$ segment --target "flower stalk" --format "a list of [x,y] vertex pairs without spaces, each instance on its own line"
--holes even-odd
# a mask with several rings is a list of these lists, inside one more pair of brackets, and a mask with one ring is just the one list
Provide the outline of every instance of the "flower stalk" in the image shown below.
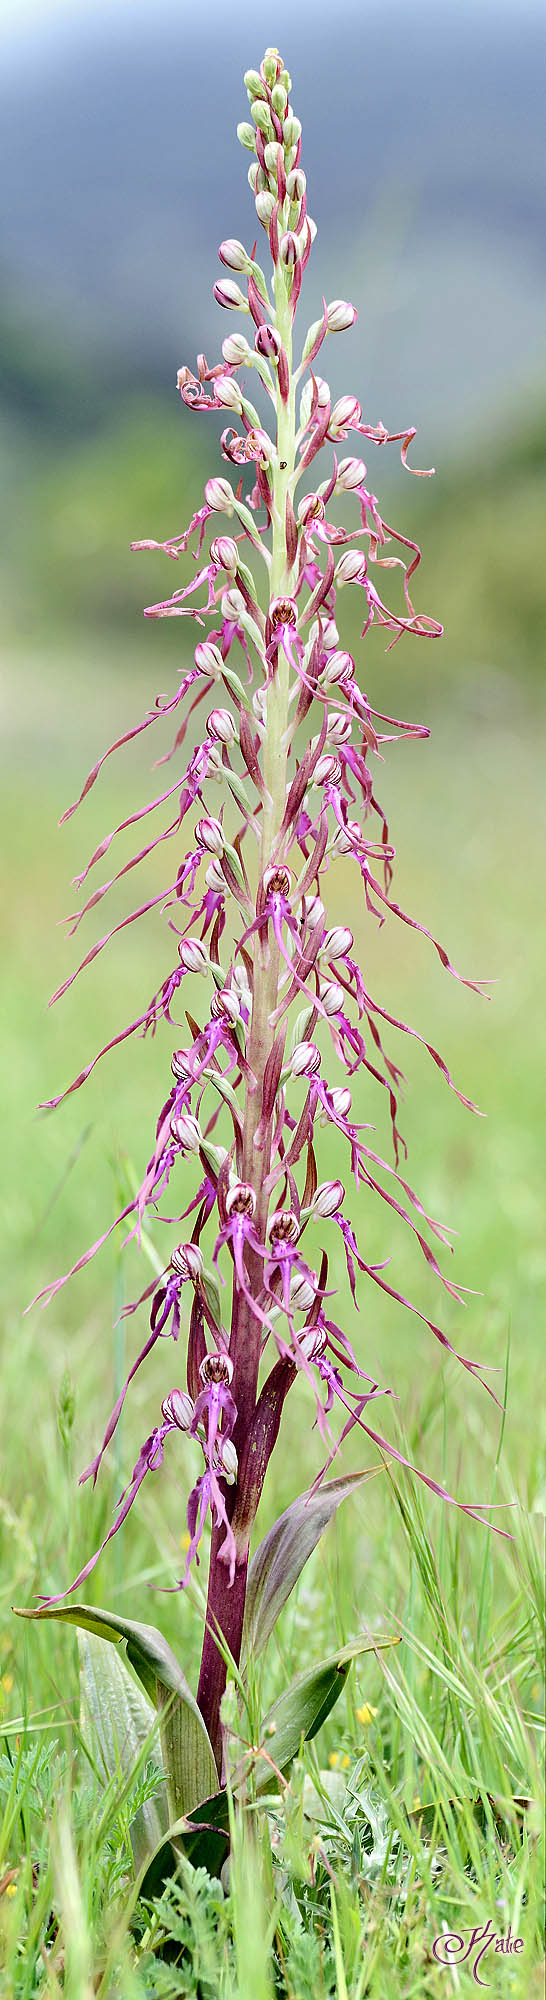
[[[245,315],[252,336],[227,334],[220,364],[179,369],[178,388],[186,407],[220,413],[225,474],[207,480],[202,506],[182,534],[132,545],[179,561],[194,543],[194,570],[185,586],[145,610],[147,619],[194,618],[204,630],[172,696],[149,712],[111,750],[172,715],[176,737],[162,762],[182,759],[190,718],[202,735],[173,782],[105,837],[78,878],[81,887],[123,830],[169,807],[169,818],[125,866],[134,870],[152,851],[174,853],[158,892],[93,945],[55,1000],[124,927],[161,904],[176,956],[154,994],[51,1105],[71,1093],[121,1040],[167,1028],[176,1044],[170,1056],[171,1080],[137,1195],[116,1219],[137,1239],[168,1193],[179,1236],[166,1269],[127,1310],[131,1314],[150,1300],[150,1329],[108,1420],[102,1446],[81,1477],[96,1480],[135,1375],[160,1338],[186,1350],[186,1388],[172,1387],[141,1451],[103,1545],[119,1530],[147,1476],[161,1467],[165,1451],[200,1452],[202,1467],[188,1498],[189,1549],[182,1589],[211,1520],[207,1613],[197,1703],[219,1773],[222,1768],[222,1699],[226,1680],[225,1649],[241,1660],[251,1533],[287,1395],[300,1376],[312,1394],[315,1422],[327,1455],[316,1486],[354,1426],[403,1465],[409,1463],[370,1422],[370,1406],[391,1392],[364,1372],[343,1326],[343,1305],[333,1308],[323,1234],[340,1233],[352,1299],[363,1276],[424,1321],[445,1350],[455,1352],[441,1326],[421,1312],[361,1253],[343,1180],[320,1180],[321,1127],[338,1134],[358,1196],[378,1200],[412,1231],[430,1268],[453,1296],[461,1296],[441,1271],[436,1245],[450,1242],[402,1172],[406,1149],[397,1118],[401,1069],[383,1039],[386,1027],[405,1037],[418,1033],[370,994],[354,955],[353,933],[344,921],[328,922],[323,894],[340,858],[350,862],[370,920],[392,919],[424,934],[449,972],[459,978],[443,946],[392,894],[394,849],[376,789],[375,768],[385,743],[429,731],[374,711],[337,627],[344,589],[357,590],[363,610],[362,643],[375,622],[387,630],[391,646],[409,635],[438,638],[440,623],[415,610],[411,593],[421,557],[416,542],[384,521],[363,460],[345,449],[353,437],[373,448],[398,440],[404,466],[415,433],[368,424],[352,392],[333,400],[315,365],[327,339],[352,328],[357,312],[346,299],[328,302],[293,358],[294,322],[314,235],[301,160],[301,129],[290,105],[291,81],[277,52],[268,49],[260,70],[246,73],[252,121],[239,126],[240,141],[253,156],[249,179],[272,265],[270,283],[253,253],[231,238],[219,246],[225,275],[213,288],[221,310]],[[352,1114],[351,1080],[357,1071],[381,1092],[390,1117],[393,1161],[371,1150]],[[190,1042],[178,1048],[185,977],[202,980],[209,1002],[200,1024],[187,1009]],[[111,1229],[41,1295],[44,1303],[99,1250]],[[411,1467],[432,1491],[481,1520],[481,1507],[454,1500],[429,1474]],[[64,1593],[44,1601],[47,1609],[78,1589],[98,1559],[99,1549]],[[124,867],[90,896],[72,926],[114,887]],[[398,609],[386,602],[382,572],[401,578]],[[446,1083],[461,1096],[438,1049],[423,1043]],[[253,371],[271,426],[243,386]],[[180,831],[194,810],[197,816],[185,855]],[[484,1379],[479,1363],[459,1354],[466,1373]],[[103,757],[90,772],[78,805],[98,778]],[[318,453],[326,454],[324,476],[314,485]],[[346,526],[347,501],[356,509],[354,527]]]

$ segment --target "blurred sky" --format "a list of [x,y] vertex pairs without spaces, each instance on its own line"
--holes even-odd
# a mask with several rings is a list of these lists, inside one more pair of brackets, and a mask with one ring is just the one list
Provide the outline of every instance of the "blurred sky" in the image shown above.
[[309,319],[320,309],[320,297],[350,293],[360,311],[352,343],[330,342],[327,368],[333,389],[357,390],[372,420],[418,424],[426,461],[468,447],[542,392],[546,300],[544,95],[546,12],[536,0],[463,0],[458,6],[341,1],[333,7],[260,1],[246,15],[212,4],[205,17],[179,0],[127,0],[91,7],[86,0],[4,0],[4,59],[0,91],[3,160],[0,181],[0,247],[6,304],[15,324],[37,326],[69,347],[83,368],[172,384],[176,366],[204,346],[214,359],[229,324],[210,299],[221,235],[252,236],[253,210],[245,180],[250,157],[237,146],[234,127],[247,110],[241,71],[260,60],[266,41],[277,42],[293,74],[293,106],[302,118],[310,208],[320,229],[305,290]]

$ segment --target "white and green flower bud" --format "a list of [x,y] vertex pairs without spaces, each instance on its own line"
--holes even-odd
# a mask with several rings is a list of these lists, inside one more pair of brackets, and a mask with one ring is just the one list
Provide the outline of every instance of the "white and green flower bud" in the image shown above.
[[278,164],[278,141],[273,142],[269,141],[265,146],[264,157],[265,164],[268,174],[276,177]]
[[335,583],[339,588],[350,583],[363,581],[367,571],[367,567],[365,555],[355,549],[348,549],[343,554],[336,565],[335,574]]
[[235,497],[231,485],[227,479],[217,476],[209,479],[205,486],[205,498],[207,505],[212,511],[233,515]]
[[279,61],[278,50],[269,46],[265,53],[262,66],[264,78],[271,87],[277,80],[279,65]]
[[213,288],[213,294],[217,303],[225,309],[236,309],[248,312],[248,302],[240,287],[235,280],[225,279],[217,282]]
[[209,953],[200,939],[188,936],[181,939],[178,949],[180,960],[186,971],[203,975],[208,971],[210,963]]
[[336,299],[329,303],[327,308],[328,324],[328,332],[332,333],[347,330],[354,324],[357,318],[356,308],[349,302],[340,299]]
[[221,601],[221,607],[222,615],[225,619],[240,621],[242,616],[246,611],[245,601],[240,591],[236,589],[232,589],[223,593]]
[[214,391],[215,401],[223,407],[236,410],[240,415],[243,405],[242,392],[232,376],[218,376],[214,383]]
[[259,72],[253,69],[250,69],[245,72],[243,80],[248,95],[250,99],[267,97],[267,88]]
[[201,1128],[197,1119],[190,1114],[186,1113],[172,1119],[170,1126],[171,1133],[176,1142],[184,1152],[194,1153],[198,1151],[202,1140]]
[[233,538],[228,536],[222,536],[214,538],[210,545],[210,557],[212,563],[234,575],[237,571],[239,559],[237,545]]
[[[335,491],[346,492],[354,490],[363,484],[366,474],[366,468],[363,461],[354,457],[347,457],[339,462],[338,466]],[[330,431],[332,432],[333,427],[331,422]]]
[[206,732],[212,742],[233,743],[237,738],[237,731],[234,719],[230,711],[219,708],[212,711],[207,719],[206,726]]
[[257,720],[261,725],[265,724],[267,713],[267,693],[264,687],[258,686],[255,690],[252,699],[252,706],[254,714]]
[[322,634],[324,647],[329,651],[337,646],[339,641],[339,633],[334,619],[328,619],[323,626],[323,630]]
[[263,183],[263,171],[257,162],[253,162],[248,170],[247,179],[252,192],[255,194]]
[[330,428],[334,430],[337,436],[341,436],[346,429],[358,425],[361,420],[361,405],[354,396],[346,394],[336,400],[332,409],[330,423]]
[[253,360],[253,354],[246,337],[239,333],[235,333],[226,337],[222,343],[222,355],[227,364],[237,366]]
[[206,816],[198,821],[195,830],[195,836],[198,847],[218,858],[222,856],[225,846],[225,840],[222,826],[219,819]]
[[328,1017],[333,1017],[340,1013],[343,1009],[345,997],[343,990],[336,981],[321,980],[319,986],[319,996],[324,1010]]
[[289,111],[283,122],[283,143],[285,150],[296,147],[301,137],[302,128],[300,120]]
[[221,261],[227,268],[243,273],[247,271],[251,262],[243,245],[238,239],[225,239],[219,246],[218,254]]
[[301,907],[301,924],[306,923],[309,929],[314,929],[317,925],[322,924],[325,913],[324,905],[318,895],[309,894],[302,898]]
[[352,948],[354,943],[353,933],[347,927],[336,926],[326,931],[323,942],[322,950],[329,959],[345,956]]
[[202,641],[197,644],[194,653],[195,664],[199,671],[208,677],[215,680],[221,676],[223,669],[223,659],[218,647],[212,641]]
[[275,196],[268,190],[259,190],[256,194],[255,202],[256,212],[258,219],[264,228],[268,229],[272,213],[275,206]]
[[273,87],[271,94],[271,102],[274,110],[281,121],[285,116],[288,99],[288,94],[284,86],[281,82],[277,82]]
[[251,114],[255,124],[261,131],[263,135],[269,137],[273,129],[271,115],[268,103],[261,99],[251,102],[250,106]]
[[252,151],[256,151],[255,129],[253,125],[242,120],[237,126],[237,137],[241,145],[246,149]]

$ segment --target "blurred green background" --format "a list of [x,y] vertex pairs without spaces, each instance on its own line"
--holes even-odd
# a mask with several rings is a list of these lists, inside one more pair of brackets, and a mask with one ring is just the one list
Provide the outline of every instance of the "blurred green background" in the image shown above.
[[[220,236],[252,234],[253,215],[234,127],[246,111],[240,73],[277,41],[293,73],[317,242],[299,324],[313,318],[322,292],[351,296],[361,315],[354,335],[329,344],[323,372],[360,396],[367,420],[420,425],[413,462],[438,466],[435,481],[414,481],[383,451],[367,462],[386,517],[424,546],[416,604],[446,623],[441,644],[403,642],[387,657],[375,632],[362,650],[359,676],[375,708],[429,722],[431,741],[390,746],[379,782],[396,845],[398,898],[442,939],[463,973],[492,982],[489,1002],[450,981],[425,941],[392,922],[376,933],[347,876],[343,902],[372,992],[441,1048],[461,1088],[480,1103],[484,1122],[463,1111],[416,1042],[395,1050],[409,1076],[404,1121],[411,1179],[429,1209],[457,1231],[453,1275],[470,1290],[465,1310],[443,1299],[405,1234],[361,1196],[353,1206],[368,1256],[393,1258],[389,1278],[441,1323],[463,1351],[502,1371],[510,1332],[512,1351],[506,1446],[515,1488],[544,1510],[546,1463],[537,1391],[545,1281],[543,909],[546,398],[539,353],[546,289],[543,255],[540,66],[545,24],[538,8],[412,9],[411,47],[405,12],[346,7],[327,13],[256,7],[250,28],[213,16],[206,49],[180,9],[8,10],[2,100],[6,169],[1,200],[5,286],[1,312],[3,789],[1,803],[6,893],[3,999],[6,1321],[4,1379],[11,1449],[1,1510],[19,1594],[60,1585],[84,1557],[174,1374],[174,1353],[162,1350],[135,1388],[103,1496],[78,1495],[62,1525],[52,1501],[57,1463],[56,1401],[67,1370],[76,1392],[74,1474],[96,1448],[125,1352],[134,1354],[136,1330],[112,1332],[118,1306],[142,1282],[134,1258],[122,1276],[114,1243],[43,1314],[21,1315],[31,1293],[74,1259],[113,1216],[124,1175],[143,1166],[170,1063],[169,1036],[120,1049],[53,1118],[36,1116],[35,1103],[58,1090],[154,991],[167,965],[161,918],[124,933],[50,1014],[46,999],[77,962],[61,921],[75,903],[69,882],[103,834],[154,789],[151,737],[110,763],[80,814],[57,833],[56,822],[104,746],[174,684],[192,637],[181,625],[145,626],[140,608],[183,581],[160,556],[130,556],[130,540],[181,530],[219,458],[216,426],[183,412],[173,387],[177,364],[203,346],[214,360],[229,322],[210,302]],[[361,1363],[394,1388],[419,1461],[441,1477],[442,1460],[463,1499],[488,1499],[499,1417],[480,1389],[450,1363],[444,1435],[442,1358],[427,1330],[363,1284],[357,1335]],[[131,1615],[154,1616],[143,1578],[179,1565],[184,1499],[172,1464],[143,1496],[139,1520],[102,1564],[98,1596],[127,1591],[139,1560]],[[376,1481],[358,1543],[374,1599],[373,1534],[381,1535],[386,1497]],[[302,1445],[296,1408],[287,1419],[304,1477],[321,1462],[316,1434]],[[269,1506],[291,1497],[292,1449],[279,1459]],[[354,1109],[365,1121],[379,1118],[365,1081],[355,1081]],[[169,878],[161,861],[146,875],[153,893]],[[132,907],[131,882],[117,894],[116,917]],[[332,1272],[343,1279],[336,1237],[331,1229]],[[105,928],[90,917],[83,949]],[[327,1142],[323,1172],[342,1167]],[[358,638],[349,606],[343,639]],[[435,1532],[440,1503],[426,1500]]]

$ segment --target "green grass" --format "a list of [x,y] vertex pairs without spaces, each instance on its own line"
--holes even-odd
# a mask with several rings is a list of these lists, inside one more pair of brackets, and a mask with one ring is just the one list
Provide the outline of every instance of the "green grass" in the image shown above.
[[[480,1121],[463,1111],[419,1045],[389,1038],[409,1077],[403,1124],[409,1147],[409,1177],[429,1209],[457,1231],[449,1272],[470,1289],[465,1310],[443,1297],[401,1224],[391,1229],[378,1203],[358,1197],[359,1232],[371,1260],[392,1256],[390,1280],[442,1323],[455,1345],[500,1373],[489,1377],[501,1397],[510,1347],[506,1421],[478,1385],[443,1355],[425,1328],[362,1282],[359,1315],[343,1312],[363,1365],[397,1391],[377,1425],[420,1466],[466,1501],[516,1502],[493,1517],[514,1539],[500,1539],[391,1466],[346,1505],[304,1574],[267,1661],[267,1702],[302,1664],[367,1626],[401,1635],[397,1653],[360,1662],[339,1705],[255,1835],[235,1845],[227,1894],[188,1868],[162,1905],[140,1911],[131,1931],[129,1808],[102,1792],[79,1735],[76,1646],[68,1630],[18,1627],[9,1606],[64,1585],[106,1530],[112,1505],[177,1368],[169,1345],[137,1382],[112,1459],[94,1498],[76,1477],[96,1447],[126,1355],[135,1353],[135,1322],[113,1333],[120,1302],[142,1287],[137,1260],[110,1247],[42,1314],[21,1315],[31,1293],[74,1259],[113,1216],[126,1159],[141,1167],[168,1070],[169,1038],[133,1045],[108,1060],[53,1118],[35,1118],[34,1103],[63,1085],[155,988],[167,961],[158,917],[114,943],[47,1017],[45,998],[76,961],[55,924],[74,903],[65,886],[102,833],[152,791],[150,742],[107,769],[82,813],[57,835],[54,821],[109,736],[139,712],[168,673],[94,659],[30,655],[9,677],[2,833],[10,859],[7,951],[4,958],[5,1346],[5,1447],[1,1478],[0,1677],[4,1702],[0,1881],[1,1997],[163,1994],[355,1999],[474,1992],[470,1970],[435,1963],[435,1937],[488,1922],[525,1940],[520,1956],[488,1955],[479,1968],[497,1995],[540,1993],[540,1787],[543,1697],[541,1588],[546,1481],[546,1439],[537,1395],[546,1268],[543,1231],[544,1029],[538,913],[542,906],[543,754],[540,716],[514,682],[483,669],[448,697],[425,687],[426,652],[405,691],[401,648],[386,665],[376,648],[369,691],[377,705],[432,720],[432,744],[391,746],[378,788],[393,822],[399,899],[441,937],[463,972],[495,981],[489,1003],[448,979],[427,942],[392,922],[379,933],[361,913],[349,874],[336,878],[336,914],[342,897],[370,990],[440,1047],[458,1083],[488,1115]],[[200,1621],[189,1599],[149,1592],[180,1574],[186,1488],[170,1458],[87,1586],[89,1597],[161,1624],[195,1686]],[[263,1505],[263,1526],[313,1477],[322,1459],[305,1388],[291,1404]],[[387,1133],[367,1085],[354,1089],[355,1114]],[[345,1463],[373,1463],[374,1447],[351,1438]],[[344,1284],[336,1232],[327,1224],[333,1283]],[[328,1142],[323,1175],[343,1171],[342,1153]],[[132,1807],[156,1781],[153,1765],[137,1778]],[[100,912],[81,949],[106,928]]]

